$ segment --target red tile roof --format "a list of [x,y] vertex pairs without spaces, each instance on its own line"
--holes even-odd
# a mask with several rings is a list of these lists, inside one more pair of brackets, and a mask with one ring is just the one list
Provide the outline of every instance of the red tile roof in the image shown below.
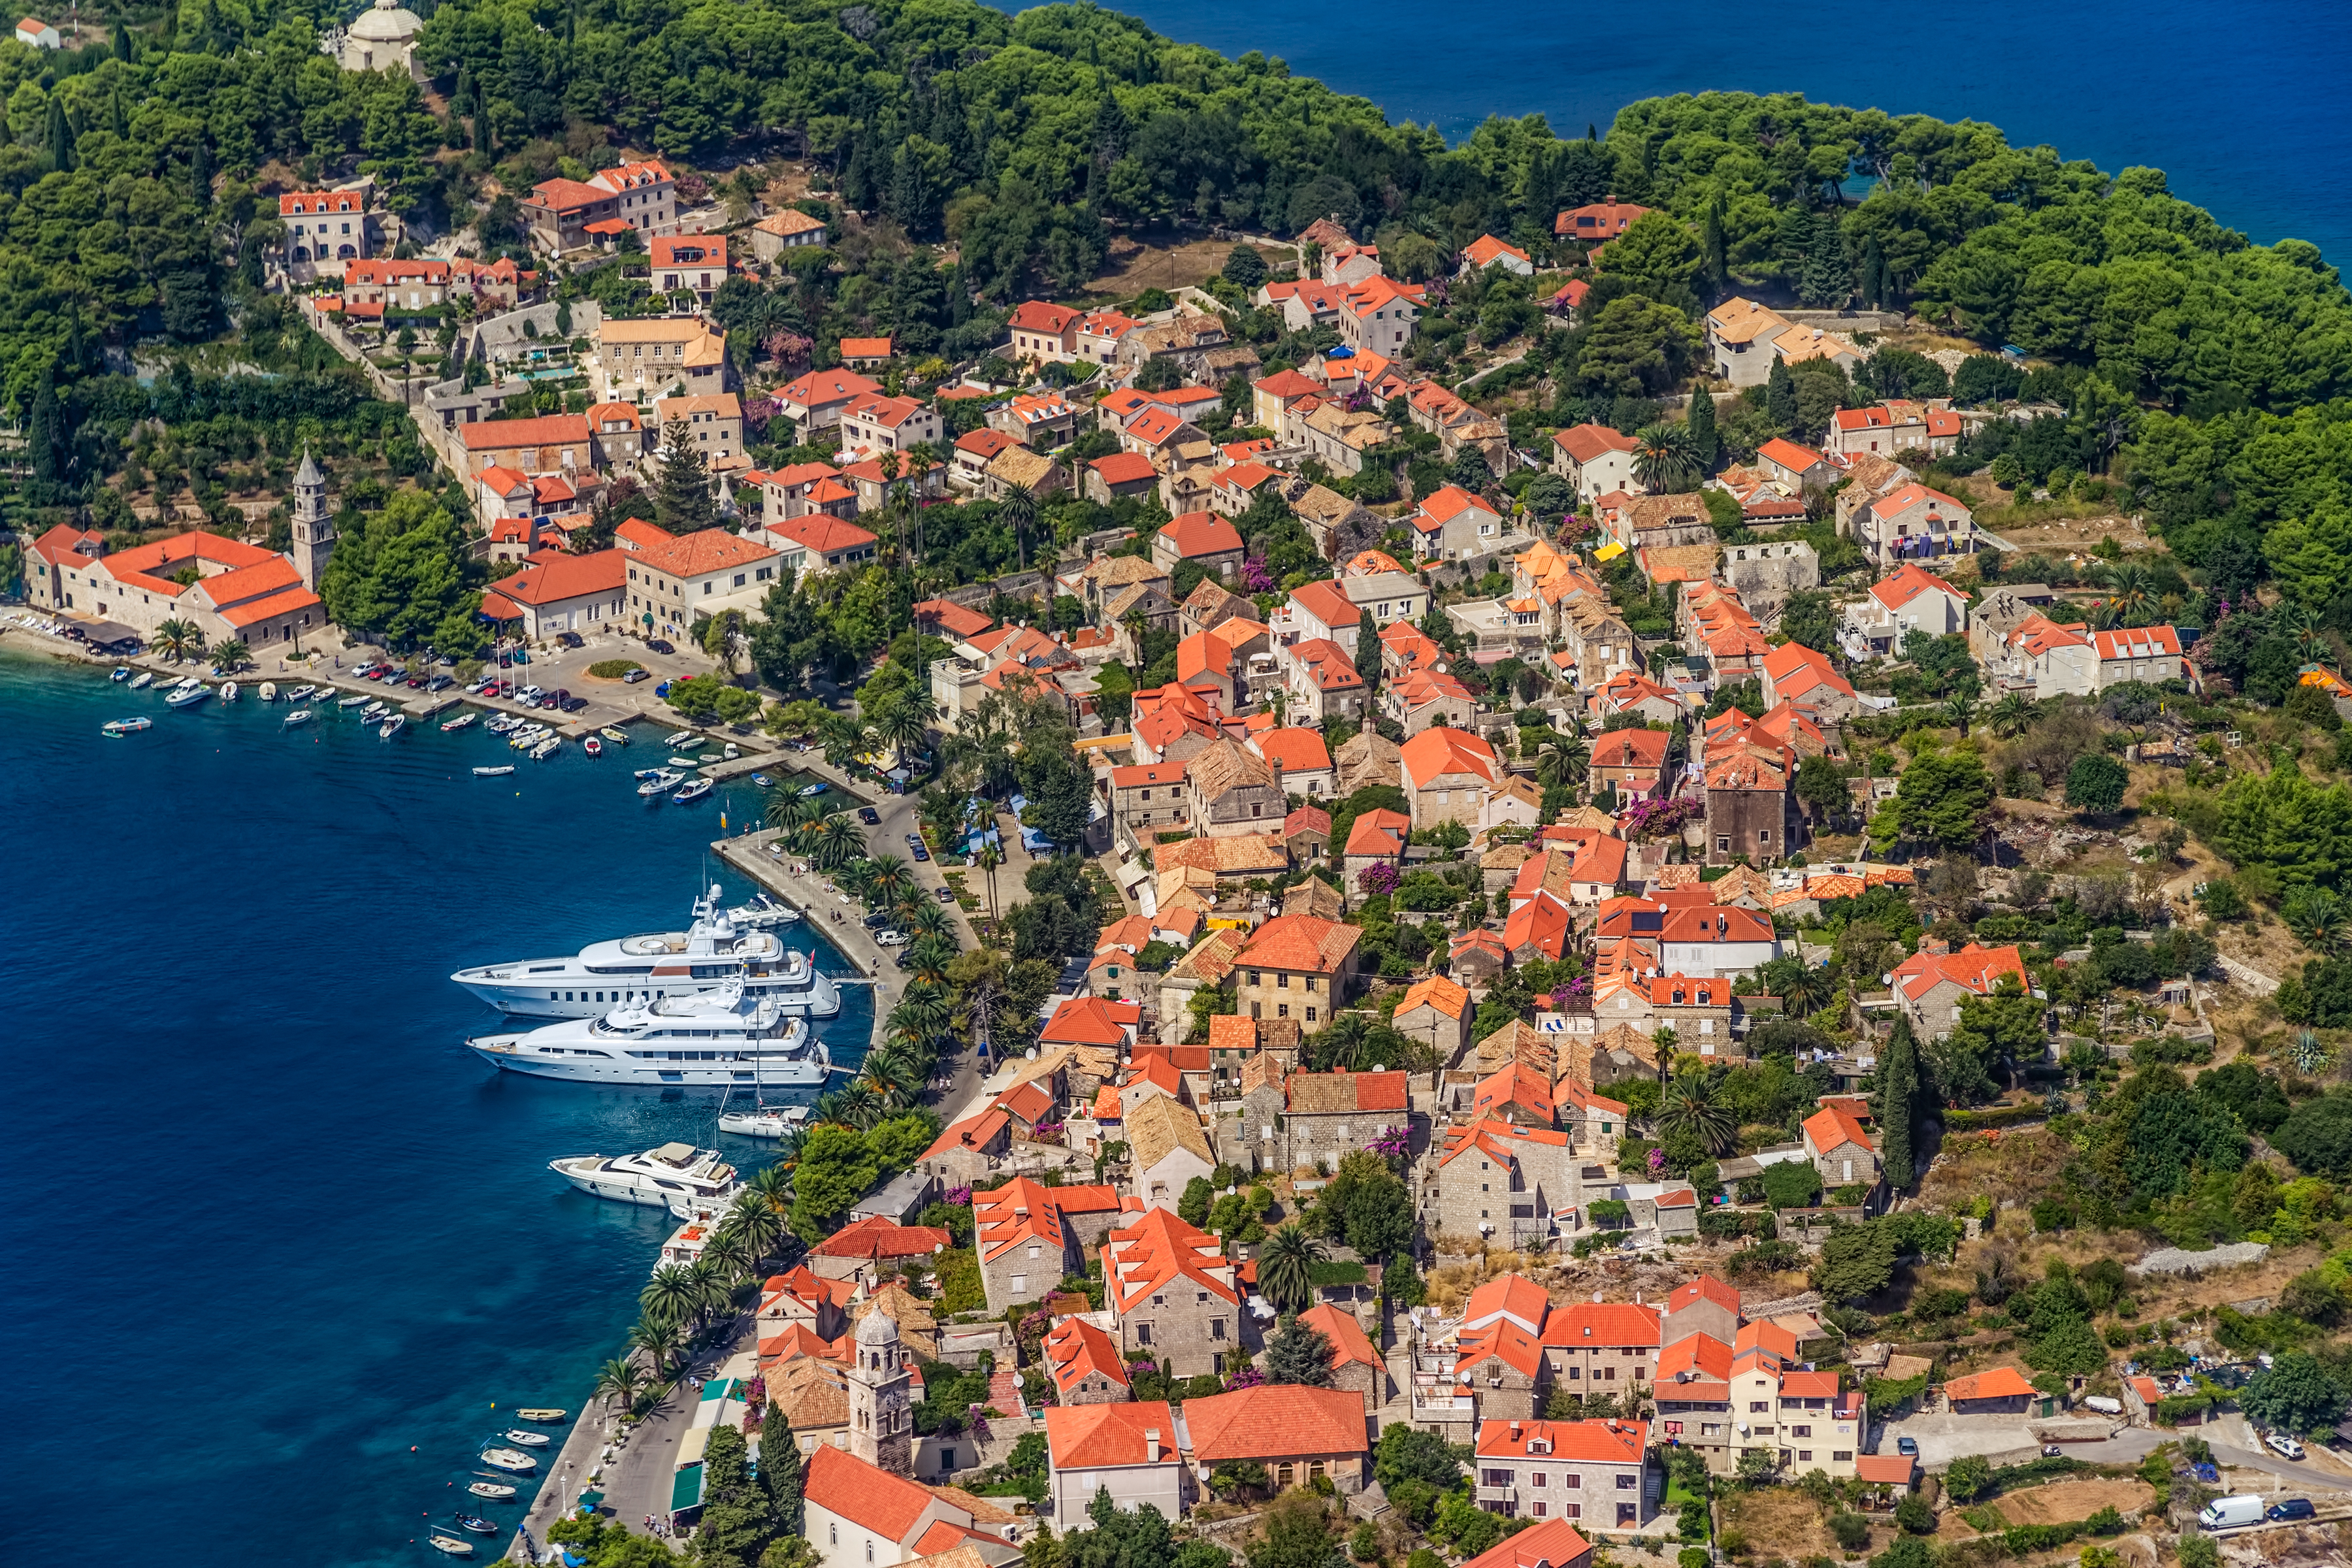
[[1549,1297],[1542,1288],[1522,1274],[1505,1273],[1485,1282],[1472,1292],[1464,1309],[1463,1323],[1473,1328],[1507,1315],[1532,1331],[1540,1332],[1549,1309]]
[[1825,463],[1826,459],[1818,452],[1786,439],[1777,437],[1758,447],[1758,456],[1801,473]]
[[[812,512],[766,524],[766,531],[822,557],[877,544],[877,537],[867,530],[826,513]],[[810,499],[816,501],[826,499],[825,487],[831,485],[844,497],[855,495],[829,480],[821,480]]]
[[898,1225],[880,1215],[863,1218],[838,1231],[811,1249],[811,1256],[879,1259],[928,1256],[952,1245],[950,1232],[935,1226]]
[[1194,511],[1179,516],[1157,531],[1175,546],[1181,558],[1188,560],[1223,553],[1239,553],[1244,548],[1243,542],[1232,522],[1210,511]]
[[1479,1425],[1475,1451],[1479,1458],[1534,1458],[1632,1465],[1642,1463],[1647,1442],[1647,1423],[1610,1419],[1568,1420],[1485,1420]]
[[1827,1153],[1847,1144],[1857,1145],[1865,1150],[1874,1150],[1874,1144],[1862,1127],[1849,1113],[1838,1109],[1825,1109],[1804,1120],[1802,1128],[1806,1140],[1818,1153]]
[[1298,1321],[1321,1332],[1332,1346],[1334,1370],[1352,1363],[1368,1365],[1378,1371],[1385,1371],[1385,1363],[1352,1314],[1335,1302],[1323,1302],[1298,1314]]
[[487,420],[462,426],[462,443],[468,452],[501,450],[535,446],[585,445],[589,438],[589,428],[585,415],[562,414],[524,418]]
[[1146,1210],[1133,1224],[1110,1231],[1103,1245],[1108,1303],[1120,1312],[1127,1311],[1181,1278],[1235,1306],[1240,1300],[1232,1262],[1224,1257],[1217,1238],[1185,1222],[1171,1210],[1156,1207]]
[[[1119,1389],[1131,1385],[1118,1342],[1106,1331],[1079,1317],[1064,1318],[1055,1324],[1043,1342],[1043,1353],[1058,1390],[1066,1394],[1089,1375],[1101,1375]],[[1168,1428],[1162,1427],[1163,1436],[1170,1436]]]
[[1270,763],[1286,772],[1328,770],[1333,764],[1322,735],[1316,730],[1294,727],[1267,731],[1255,737],[1252,745]]
[[1466,1331],[1460,1336],[1459,1352],[1454,1370],[1457,1377],[1473,1373],[1481,1362],[1493,1358],[1532,1378],[1540,1378],[1543,1362],[1539,1339],[1516,1321],[1503,1318],[1475,1332]]
[[1057,1470],[1106,1468],[1157,1463],[1179,1464],[1174,1417],[1169,1404],[1161,1401],[1048,1406],[1045,1412],[1047,1445],[1052,1466]]
[[1714,1277],[1702,1274],[1676,1288],[1670,1295],[1667,1309],[1669,1315],[1705,1300],[1725,1308],[1737,1316],[1741,1310],[1740,1298],[1737,1290]]
[[618,591],[625,585],[628,553],[616,548],[579,555],[544,552],[532,555],[519,573],[492,585],[495,591],[513,604],[544,606],[591,595]]
[[1247,965],[1325,973],[1335,973],[1359,943],[1360,934],[1356,928],[1306,915],[1286,915],[1268,921],[1258,929],[1243,951],[1241,962]]
[[2014,1368],[2001,1367],[1968,1376],[1948,1380],[1944,1386],[1948,1401],[1957,1402],[2032,1395],[2038,1391]]
[[1588,463],[1609,452],[1631,454],[1638,445],[1634,438],[1606,426],[1588,423],[1555,432],[1552,438],[1578,464]]
[[1334,629],[1359,625],[1362,618],[1361,612],[1334,580],[1318,579],[1291,591],[1291,597],[1324,625]]
[[1401,749],[1400,761],[1410,788],[1426,787],[1432,781],[1450,773],[1472,773],[1492,783],[1498,777],[1499,766],[1493,746],[1476,734],[1437,725],[1410,738]]
[[1138,1004],[1115,1002],[1104,998],[1088,996],[1062,1002],[1039,1035],[1040,1044],[1075,1044],[1114,1047],[1126,1043],[1129,1037],[1126,1030],[1140,1022]]
[[1141,453],[1123,452],[1096,459],[1088,466],[1110,486],[1157,479],[1157,471],[1147,456]]
[[1591,1545],[1566,1520],[1557,1519],[1537,1523],[1464,1563],[1461,1568],[1587,1568],[1593,1555]]
[[1579,1302],[1552,1310],[1545,1322],[1541,1342],[1547,1345],[1656,1348],[1660,1345],[1662,1314],[1656,1307],[1633,1303]]
[[1361,1454],[1367,1446],[1364,1405],[1360,1395],[1351,1391],[1311,1388],[1294,1384],[1265,1384],[1232,1393],[1188,1400],[1184,1410],[1196,1460],[1213,1465],[1228,1461],[1277,1459],[1287,1457]]
[[1915,1458],[1897,1454],[1858,1454],[1854,1459],[1855,1472],[1859,1479],[1874,1484],[1891,1484],[1907,1486],[1913,1481],[1917,1461]]
[[776,552],[762,544],[716,527],[673,538],[666,543],[643,547],[636,553],[646,568],[684,579],[708,574],[772,558]]
[[831,1446],[820,1444],[811,1454],[803,1478],[803,1500],[894,1542],[905,1544],[936,1499],[929,1489]]

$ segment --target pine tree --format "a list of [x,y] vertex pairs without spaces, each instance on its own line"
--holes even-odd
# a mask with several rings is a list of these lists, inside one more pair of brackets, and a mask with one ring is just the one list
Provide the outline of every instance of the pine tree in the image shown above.
[[1795,428],[1799,416],[1792,375],[1785,361],[1775,357],[1769,373],[1766,389],[1766,409],[1768,423],[1783,435]]
[[1885,1176],[1891,1188],[1907,1188],[1912,1179],[1912,1131],[1919,1089],[1918,1057],[1908,1018],[1898,1015],[1882,1068],[1879,1116]]
[[708,468],[701,452],[688,437],[687,426],[681,421],[671,421],[665,428],[660,470],[656,488],[656,524],[672,533],[688,533],[715,526],[718,515]]
[[1284,1317],[1266,1346],[1265,1369],[1267,1382],[1317,1387],[1330,1387],[1333,1382],[1332,1362],[1333,1349],[1328,1338],[1312,1326],[1303,1323],[1295,1314]]
[[770,1500],[773,1524],[781,1534],[800,1535],[803,1529],[803,1485],[804,1463],[789,1420],[771,1403],[761,1424],[759,1471]]
[[1693,456],[1703,473],[1711,473],[1720,455],[1720,446],[1715,401],[1712,393],[1702,387],[1693,392],[1685,428]]
[[61,98],[53,98],[49,100],[47,132],[49,166],[54,172],[69,173],[74,169],[74,139]]
[[1709,286],[1719,293],[1728,282],[1726,240],[1724,231],[1725,209],[1722,195],[1718,192],[1709,205],[1705,218],[1702,238],[1703,261]]
[[1835,223],[1825,219],[1815,223],[1812,239],[1797,289],[1803,302],[1817,309],[1841,308],[1853,293],[1853,271],[1846,258],[1842,234]]
[[1801,267],[1811,251],[1815,226],[1812,215],[1801,205],[1793,205],[1783,212],[1776,226],[1774,240],[1775,252],[1789,275],[1793,276]]

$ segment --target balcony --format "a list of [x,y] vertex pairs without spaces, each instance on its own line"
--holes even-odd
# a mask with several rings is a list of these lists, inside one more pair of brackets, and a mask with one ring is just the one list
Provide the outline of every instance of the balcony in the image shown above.
[[1482,1484],[1475,1488],[1475,1500],[1480,1504],[1514,1502],[1516,1498],[1516,1487],[1512,1485],[1492,1486]]

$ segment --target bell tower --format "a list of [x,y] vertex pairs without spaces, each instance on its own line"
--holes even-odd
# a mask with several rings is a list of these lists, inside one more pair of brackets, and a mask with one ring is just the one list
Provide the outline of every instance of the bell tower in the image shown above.
[[302,462],[294,479],[291,520],[293,562],[304,585],[315,593],[335,543],[335,531],[327,506],[326,479],[306,447]]
[[896,1322],[877,1307],[859,1324],[855,1337],[856,1359],[848,1379],[849,1452],[882,1469],[902,1476],[911,1475],[913,1439],[910,1403],[910,1381],[906,1353]]

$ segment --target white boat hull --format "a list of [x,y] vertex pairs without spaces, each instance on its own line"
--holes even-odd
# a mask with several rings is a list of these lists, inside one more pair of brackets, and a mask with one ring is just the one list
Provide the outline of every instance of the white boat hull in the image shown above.
[[790,1113],[774,1109],[763,1110],[722,1113],[717,1124],[721,1131],[747,1137],[778,1139],[806,1126],[807,1107],[790,1108]]
[[[488,978],[477,972],[460,972],[452,978],[462,987],[503,1014],[519,1018],[592,1018],[603,1016],[617,1004],[648,993],[667,998],[718,994],[734,983],[730,977],[698,981],[686,976],[663,976],[657,984],[637,980],[633,986],[616,989],[575,961],[559,961],[560,964],[501,966],[522,972],[514,978]],[[746,991],[771,996],[786,1016],[830,1018],[841,1011],[840,991],[828,977],[817,973],[807,985],[792,990],[763,989],[758,978],[745,982]]]
[[807,1054],[787,1061],[773,1054],[757,1061],[731,1050],[710,1051],[711,1060],[671,1059],[668,1053],[634,1057],[626,1054],[625,1040],[595,1047],[530,1044],[529,1035],[478,1036],[466,1042],[469,1050],[503,1071],[561,1081],[636,1087],[753,1089],[824,1084],[831,1073],[829,1058],[821,1043],[813,1045]]

